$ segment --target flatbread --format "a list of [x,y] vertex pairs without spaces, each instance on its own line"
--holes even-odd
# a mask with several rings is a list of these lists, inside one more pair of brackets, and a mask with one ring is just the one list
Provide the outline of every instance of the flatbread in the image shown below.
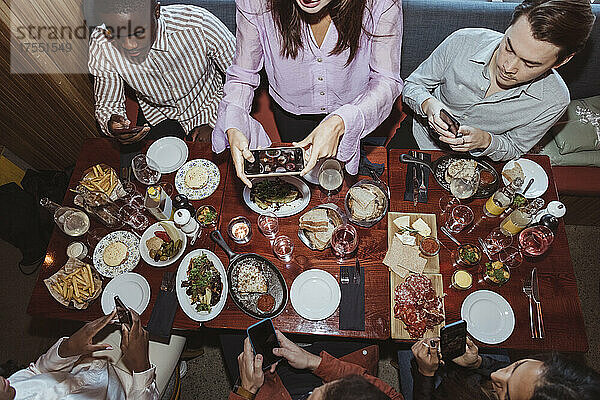
[[187,171],[185,175],[184,183],[187,187],[193,189],[198,189],[204,187],[208,182],[208,174],[203,166],[195,166]]
[[256,265],[248,264],[243,264],[238,268],[237,287],[238,292],[243,293],[267,293],[267,282],[265,276]]
[[396,272],[398,266],[406,270],[417,273],[423,273],[427,260],[421,257],[419,249],[414,246],[410,246],[403,244],[401,240],[398,236],[394,235],[392,240],[392,244],[388,250],[384,259],[383,263]]
[[508,180],[512,183],[516,178],[521,178],[523,181],[525,178],[524,173],[521,166],[518,162],[515,162],[513,168],[507,169],[502,172],[502,175]]
[[128,250],[127,245],[121,242],[116,241],[109,244],[104,250],[103,255],[103,259],[104,263],[110,267],[115,267],[123,263],[127,258],[128,254]]

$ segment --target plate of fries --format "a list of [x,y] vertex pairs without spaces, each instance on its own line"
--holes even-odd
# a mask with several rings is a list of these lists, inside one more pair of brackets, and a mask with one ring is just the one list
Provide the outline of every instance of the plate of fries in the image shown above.
[[104,193],[112,200],[122,197],[126,194],[120,181],[114,169],[105,164],[97,164],[87,169],[83,172],[83,177],[80,181],[80,184],[90,191],[100,192]]
[[66,307],[78,309],[86,309],[93,300],[99,297],[102,290],[102,281],[96,272],[92,269],[90,265],[82,262],[74,258],[70,258],[62,268],[50,277],[43,281],[54,299]]

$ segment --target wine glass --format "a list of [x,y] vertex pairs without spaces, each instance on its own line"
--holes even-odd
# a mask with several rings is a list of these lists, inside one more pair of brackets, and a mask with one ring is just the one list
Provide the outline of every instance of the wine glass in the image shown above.
[[161,174],[160,169],[157,163],[146,155],[144,154],[138,154],[133,158],[131,163],[134,174],[137,180],[142,183],[146,185],[153,185],[160,181],[162,175]]
[[321,203],[330,203],[335,202],[335,195],[340,192],[343,184],[343,171],[341,163],[335,159],[328,159],[320,166],[318,177],[319,185],[322,191],[321,196]]
[[478,170],[475,170],[472,177],[456,177],[451,180],[450,185],[450,190],[453,195],[458,199],[467,199],[473,196],[477,192],[479,185],[480,178],[480,174]]
[[331,245],[333,253],[338,259],[340,263],[349,258],[357,250],[358,244],[358,237],[356,229],[351,224],[343,224],[334,229],[331,240]]
[[524,229],[519,235],[519,244],[522,251],[525,255],[534,256],[538,256],[544,254],[549,248],[554,238],[554,234],[548,227],[541,225],[537,225]]
[[490,254],[495,254],[508,247],[512,244],[513,240],[513,235],[504,235],[501,231],[499,227],[493,229],[483,241],[483,242],[487,249]]

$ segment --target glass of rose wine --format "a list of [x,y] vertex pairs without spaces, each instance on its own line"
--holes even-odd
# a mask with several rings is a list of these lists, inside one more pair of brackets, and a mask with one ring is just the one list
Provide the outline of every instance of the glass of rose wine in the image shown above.
[[554,234],[548,227],[541,225],[537,225],[524,229],[519,235],[519,243],[521,250],[525,255],[534,256],[538,256],[543,254],[548,250],[554,239]]
[[335,229],[332,234],[331,243],[333,254],[338,258],[338,262],[343,262],[347,259],[350,258],[357,249],[358,245],[358,237],[356,229],[351,224],[342,224]]

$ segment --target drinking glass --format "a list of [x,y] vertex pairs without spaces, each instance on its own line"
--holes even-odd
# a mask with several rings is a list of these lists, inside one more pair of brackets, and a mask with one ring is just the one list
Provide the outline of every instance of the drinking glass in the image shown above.
[[450,212],[456,205],[460,205],[461,204],[459,199],[453,196],[449,195],[442,195],[438,203],[443,216],[444,215]]
[[161,178],[161,173],[158,164],[146,155],[144,154],[138,154],[133,158],[131,163],[134,174],[137,180],[142,183],[146,185],[153,185],[157,183]]
[[450,190],[453,195],[458,199],[467,199],[473,196],[477,191],[479,185],[480,177],[479,171],[476,170],[471,178],[457,177],[452,179],[450,185]]
[[326,203],[335,202],[335,195],[340,192],[343,184],[343,171],[341,163],[335,159],[328,159],[320,166],[318,177],[319,185],[322,191],[321,196],[321,202]]
[[258,216],[257,223],[259,228],[263,235],[269,239],[274,239],[277,235],[279,231],[278,218],[273,212],[265,212]]
[[511,246],[501,250],[498,254],[498,260],[509,267],[510,270],[517,268],[523,262],[523,257],[522,252],[517,248]]
[[149,225],[149,221],[147,217],[137,209],[131,205],[127,204],[120,208],[119,213],[120,219],[122,223],[128,225],[135,230],[145,230]]
[[291,260],[294,247],[293,243],[289,237],[284,235],[280,235],[275,238],[273,242],[273,251],[276,256],[281,260],[285,262],[289,262]]
[[526,255],[533,256],[537,256],[541,255],[547,251],[554,239],[554,234],[548,227],[541,225],[537,225],[524,229],[519,235],[519,244],[522,251]]
[[351,257],[353,253],[357,250],[358,244],[358,237],[356,229],[351,224],[343,224],[334,229],[331,240],[331,245],[333,253],[338,259],[339,263]]
[[473,212],[471,208],[465,205],[458,205],[453,208],[451,213],[446,223],[446,227],[450,232],[455,233],[459,233],[474,220],[474,216]]
[[483,241],[483,242],[487,249],[490,254],[495,254],[499,252],[503,249],[508,247],[512,244],[513,240],[513,236],[511,235],[507,236],[502,233],[499,227],[493,229]]

